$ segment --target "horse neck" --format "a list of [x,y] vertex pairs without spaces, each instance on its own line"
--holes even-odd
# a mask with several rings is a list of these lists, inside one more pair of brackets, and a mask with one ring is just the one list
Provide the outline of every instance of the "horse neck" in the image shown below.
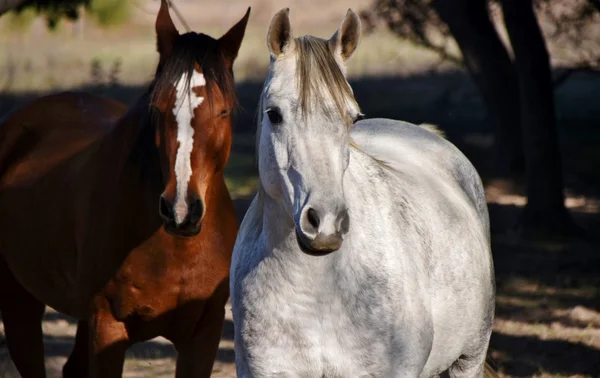
[[103,148],[100,154],[108,154],[107,158],[110,162],[109,166],[115,166],[115,173],[119,175],[134,149],[139,147],[140,141],[150,129],[148,108],[149,95],[146,92],[127,112],[125,115],[118,120],[116,125],[105,138]]
[[[118,199],[143,210],[144,206],[135,206],[135,204],[148,200],[144,193],[160,191],[161,177],[160,163],[158,157],[158,149],[154,142],[154,129],[150,123],[148,109],[149,97],[146,93],[133,105],[123,117],[118,120],[116,125],[104,139],[97,158],[99,181],[106,189],[107,195],[115,201]],[[153,205],[156,205],[158,196],[153,199]],[[154,211],[156,206],[152,206]]]

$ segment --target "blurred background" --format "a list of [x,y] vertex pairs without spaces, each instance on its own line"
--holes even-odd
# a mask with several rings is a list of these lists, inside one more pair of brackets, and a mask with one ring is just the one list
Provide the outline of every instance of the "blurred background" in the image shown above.
[[[241,107],[236,116],[233,152],[227,168],[227,182],[241,219],[257,186],[254,144],[254,115],[260,89],[269,61],[265,38],[270,19],[279,9],[289,6],[293,32],[329,38],[339,26],[348,8],[359,13],[363,22],[363,36],[358,51],[348,64],[348,74],[358,101],[367,117],[386,117],[436,125],[470,158],[484,180],[490,210],[498,293],[495,325],[489,352],[502,377],[600,377],[600,111],[600,2],[593,0],[337,0],[172,0],[171,16],[182,34],[188,28],[217,38],[242,17],[247,7],[253,6],[248,27],[234,70]],[[37,96],[63,90],[84,90],[132,104],[148,85],[157,64],[154,23],[160,2],[156,0],[0,0],[0,116]],[[124,377],[173,377],[175,351],[161,338],[131,348],[126,364]],[[48,377],[58,377],[71,348],[76,323],[48,308],[44,324]],[[229,313],[213,377],[234,377],[233,327]],[[0,347],[0,377],[18,377],[3,343]]]

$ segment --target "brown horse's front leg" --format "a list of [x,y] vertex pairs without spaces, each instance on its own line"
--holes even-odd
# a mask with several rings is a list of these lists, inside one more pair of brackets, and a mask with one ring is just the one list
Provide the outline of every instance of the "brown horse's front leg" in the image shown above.
[[198,325],[192,338],[183,342],[179,342],[175,343],[178,354],[176,368],[176,378],[210,378],[217,353],[223,326],[225,313],[224,306],[220,308],[205,309],[205,316]]
[[89,377],[89,346],[90,344],[89,339],[90,333],[87,320],[79,320],[74,345],[72,352],[63,368],[63,378],[85,378]]
[[126,351],[130,344],[125,324],[115,319],[112,314],[106,298],[98,298],[95,301],[95,310],[89,322],[90,336],[90,362],[89,366],[90,370],[89,378],[120,378],[122,375]]

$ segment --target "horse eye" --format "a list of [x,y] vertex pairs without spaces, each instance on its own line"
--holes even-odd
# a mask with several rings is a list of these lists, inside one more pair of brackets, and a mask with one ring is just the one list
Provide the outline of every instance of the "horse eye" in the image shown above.
[[219,115],[221,116],[219,117],[225,118],[229,113],[229,111],[228,110],[224,110],[222,111],[221,111]]
[[267,111],[267,115],[271,124],[280,124],[283,120],[281,115],[278,109],[272,108],[274,109],[268,109]]

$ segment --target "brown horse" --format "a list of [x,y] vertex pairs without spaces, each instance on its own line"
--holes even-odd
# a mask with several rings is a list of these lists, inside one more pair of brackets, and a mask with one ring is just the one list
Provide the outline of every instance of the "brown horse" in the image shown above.
[[156,21],[157,42],[160,58],[155,78],[146,93],[129,109],[115,101],[83,93],[63,93],[40,98],[0,119],[0,304],[10,355],[23,378],[45,377],[41,322],[46,304],[79,320],[75,347],[62,373],[66,377],[121,377],[126,349],[133,343],[164,335],[178,350],[176,377],[210,377],[224,321],[224,307],[229,296],[228,283],[230,260],[238,225],[230,196],[224,182],[223,169],[229,157],[232,138],[230,112],[236,103],[232,67],[241,45],[250,11],[219,40],[197,33],[178,34],[163,0]]

